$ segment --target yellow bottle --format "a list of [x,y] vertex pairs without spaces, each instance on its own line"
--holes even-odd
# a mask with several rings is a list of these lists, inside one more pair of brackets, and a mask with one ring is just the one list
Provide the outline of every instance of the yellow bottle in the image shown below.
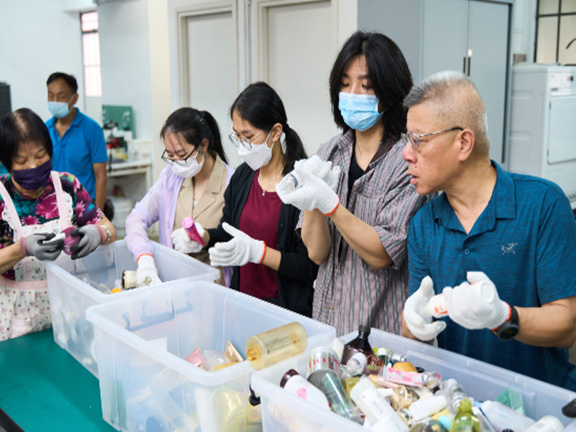
[[249,337],[246,343],[246,356],[253,368],[258,370],[295,355],[301,353],[306,349],[307,343],[307,335],[303,326],[300,323],[294,322],[283,326]]

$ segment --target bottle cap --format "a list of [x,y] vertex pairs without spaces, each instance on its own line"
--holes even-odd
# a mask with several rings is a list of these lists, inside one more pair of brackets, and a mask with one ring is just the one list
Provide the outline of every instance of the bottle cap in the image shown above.
[[288,380],[294,376],[296,376],[300,374],[294,369],[290,369],[283,375],[280,381],[280,387],[283,388],[284,388]]
[[361,325],[360,325],[358,329],[359,335],[363,335],[369,336],[370,334],[371,329],[369,326]]

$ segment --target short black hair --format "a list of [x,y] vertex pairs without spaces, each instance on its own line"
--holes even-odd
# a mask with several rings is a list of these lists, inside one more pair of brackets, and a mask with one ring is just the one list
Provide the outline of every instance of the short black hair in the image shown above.
[[26,143],[33,142],[40,143],[52,159],[53,149],[51,138],[48,129],[43,121],[38,115],[28,108],[21,108],[13,112],[6,114],[0,122],[0,160],[10,173],[12,170],[12,163],[13,159],[18,153],[20,146]]
[[365,56],[369,76],[374,92],[384,109],[384,113],[381,119],[385,132],[384,140],[391,136],[400,140],[400,134],[406,130],[406,111],[403,105],[403,100],[410,90],[413,83],[411,73],[403,54],[397,45],[388,37],[380,33],[358,31],[351,35],[349,39],[345,42],[336,59],[330,74],[329,83],[329,88],[333,114],[336,125],[345,132],[351,128],[345,122],[339,110],[339,94],[341,87],[342,77],[351,60],[355,57],[361,55]]
[[71,89],[73,94],[77,93],[78,89],[78,84],[76,78],[72,75],[61,72],[53,72],[48,78],[46,85],[50,84],[57,79],[63,79]]

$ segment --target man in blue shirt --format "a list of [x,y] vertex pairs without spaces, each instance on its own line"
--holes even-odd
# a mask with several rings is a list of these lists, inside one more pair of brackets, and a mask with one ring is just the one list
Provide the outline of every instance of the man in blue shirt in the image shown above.
[[[411,221],[408,243],[410,280],[410,296],[406,302],[403,315],[403,331],[405,336],[427,341],[438,337],[438,346],[576,391],[576,368],[568,362],[568,349],[576,340],[576,223],[567,198],[558,186],[543,179],[506,172],[490,159],[485,110],[477,89],[469,79],[457,72],[444,72],[432,76],[412,89],[403,102],[408,110],[404,157],[408,164],[412,184],[420,194],[443,192],[419,211]],[[434,295],[442,293],[444,302],[437,302],[436,314],[445,317],[434,321],[428,302]]]
[[68,172],[76,176],[100,209],[104,209],[106,197],[107,182],[106,163],[108,159],[105,140],[103,130],[97,122],[80,112],[78,108],[74,106],[78,100],[78,87],[77,80],[72,76],[61,72],[57,72],[50,75],[47,81],[48,95],[48,107],[53,117],[46,122],[53,144],[53,155],[52,162],[54,170]]

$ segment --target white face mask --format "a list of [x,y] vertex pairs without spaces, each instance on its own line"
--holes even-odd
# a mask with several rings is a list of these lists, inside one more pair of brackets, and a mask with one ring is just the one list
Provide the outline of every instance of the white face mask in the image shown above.
[[272,131],[271,129],[263,144],[252,144],[250,150],[246,149],[243,145],[238,145],[238,155],[249,165],[251,169],[255,171],[264,166],[268,164],[271,159],[272,155],[272,150],[274,142],[270,148],[266,145]]
[[197,162],[197,157],[195,156],[190,158],[186,160],[184,164],[175,162],[171,163],[173,169],[176,174],[180,176],[185,178],[189,178],[193,177],[201,171],[204,161],[204,152],[202,155],[202,159],[200,163]]

